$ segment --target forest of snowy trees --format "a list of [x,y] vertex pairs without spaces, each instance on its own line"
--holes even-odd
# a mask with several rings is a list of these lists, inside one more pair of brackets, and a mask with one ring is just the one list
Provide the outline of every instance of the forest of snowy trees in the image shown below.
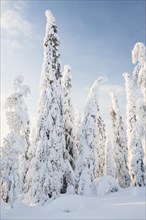
[[[18,197],[29,204],[40,203],[43,205],[47,201],[51,201],[63,194],[72,194],[89,195],[93,192],[100,181],[107,176],[113,183],[113,187],[111,191],[118,190],[118,187],[125,188],[131,186],[137,186],[141,187],[146,185],[146,160],[145,147],[146,105],[146,49],[144,44],[140,42],[136,43],[132,51],[132,61],[135,66],[132,74],[124,73],[126,97],[126,123],[122,118],[116,94],[110,92],[109,99],[111,96],[111,106],[109,114],[112,124],[112,137],[111,137],[102,117],[98,99],[98,93],[100,88],[107,81],[106,77],[99,77],[93,84],[89,92],[85,106],[83,118],[78,110],[73,106],[72,99],[72,84],[71,67],[67,65],[63,66],[65,70],[61,71],[60,54],[60,44],[55,19],[50,11],[46,11],[47,22],[43,48],[44,46],[44,57],[40,83],[40,93],[38,103],[35,130],[31,138],[30,122],[25,99],[30,93],[29,86],[23,84],[24,80],[22,76],[18,76],[14,81],[12,94],[6,100],[5,105],[7,121],[9,128],[9,132],[3,141],[1,149],[1,178],[0,183],[1,197],[3,201],[13,207],[15,201]],[[137,106],[137,94],[141,94],[142,98]]]

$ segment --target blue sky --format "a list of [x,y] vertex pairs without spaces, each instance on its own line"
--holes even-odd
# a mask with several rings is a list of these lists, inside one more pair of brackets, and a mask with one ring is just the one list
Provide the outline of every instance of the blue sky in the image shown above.
[[[62,70],[64,64],[70,65],[72,69],[73,96],[72,96],[74,104],[82,110],[90,87],[96,78],[101,75],[109,76],[108,86],[105,86],[100,96],[102,112],[106,119],[109,103],[108,90],[114,90],[118,97],[121,104],[121,109],[123,112],[125,107],[121,103],[125,100],[124,93],[124,81],[122,75],[124,71],[132,73],[134,67],[131,61],[131,51],[135,43],[140,41],[145,43],[145,1],[140,0],[134,1],[130,0],[100,1],[41,1],[34,0],[30,1],[10,1],[1,1],[1,15],[2,19],[1,24],[1,81],[2,103],[5,98],[12,90],[12,80],[18,75],[22,74],[25,79],[25,83],[30,85],[32,93],[28,100],[30,117],[33,118],[36,112],[36,107],[37,103],[39,82],[43,59],[43,40],[45,31],[46,19],[44,15],[46,9],[50,9],[55,16],[61,45],[61,54]],[[4,114],[2,112],[3,124],[3,135],[6,131]]]

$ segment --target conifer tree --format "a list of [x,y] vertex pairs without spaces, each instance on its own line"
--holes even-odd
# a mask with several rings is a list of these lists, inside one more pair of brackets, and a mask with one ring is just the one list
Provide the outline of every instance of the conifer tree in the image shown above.
[[80,156],[78,160],[79,173],[80,177],[78,189],[78,193],[80,194],[84,194],[89,193],[92,189],[92,184],[95,178],[98,177],[98,178],[103,175],[104,171],[105,159],[105,153],[104,149],[105,145],[104,140],[105,142],[104,125],[102,119],[99,112],[98,98],[97,98],[99,86],[101,85],[104,80],[104,78],[100,77],[94,83],[90,90],[87,100],[84,113],[84,118],[82,123],[81,132],[81,141],[80,143],[81,147],[81,151]]
[[78,184],[81,170],[81,165],[80,161],[81,157],[80,159],[81,153],[80,137],[81,135],[81,116],[79,111],[78,108],[76,108],[74,113],[75,127],[75,140],[77,152],[75,163],[76,163],[75,176],[76,174],[76,188],[78,188]]
[[115,168],[114,163],[113,150],[108,134],[106,134],[105,150],[105,175],[109,175],[110,176],[115,177]]
[[141,90],[142,94],[143,94],[145,106],[146,104],[146,73],[145,75],[146,71],[146,48],[144,44],[140,42],[136,43],[132,51],[132,62],[133,64],[137,64],[134,69],[133,74],[134,81],[136,81]]
[[123,122],[122,117],[119,112],[119,108],[118,103],[116,96],[112,93],[110,93],[111,99],[111,104],[112,102],[110,113],[112,124],[113,129],[114,147],[114,156],[116,168],[116,174],[115,172],[116,178],[120,186],[124,188],[130,186],[130,178],[128,168],[128,153],[127,142],[126,133]]
[[137,101],[137,120],[139,132],[139,134],[141,138],[143,147],[145,154],[145,161],[144,159],[145,165],[145,176],[146,174],[146,152],[145,150],[146,132],[146,48],[144,44],[140,42],[139,42],[137,43],[136,43],[132,51],[132,63],[136,65],[133,72],[133,77],[134,81],[138,86],[140,89],[143,96],[143,101],[140,97]]
[[[75,136],[75,127],[74,112],[71,97],[71,90],[72,86],[71,81],[71,67],[67,65],[65,65],[64,68],[62,80],[62,86],[64,98],[64,122],[65,142],[65,150],[64,155],[65,153],[65,157],[64,159],[68,161],[70,163],[69,168],[67,165],[65,174],[63,178],[63,184],[62,192],[64,192],[68,191],[73,192],[75,188],[75,163],[77,151],[76,147]],[[65,164],[68,165],[68,163]],[[70,175],[73,174],[73,176]]]
[[74,112],[71,97],[71,90],[72,86],[71,81],[71,67],[67,65],[65,65],[64,68],[62,80],[62,86],[64,97],[64,122],[65,136],[66,148],[66,152],[68,155],[68,159],[73,169],[74,170],[75,170],[75,166],[76,150],[75,142],[74,125]]
[[98,162],[97,169],[96,173],[97,171],[97,176],[98,178],[103,176],[104,175],[105,165],[105,154],[106,138],[106,133],[105,124],[100,114],[100,112],[99,110],[99,115],[97,121],[97,133],[98,137],[97,152]]
[[129,166],[129,171],[131,179],[132,185],[135,186],[144,186],[145,182],[144,177],[144,161],[143,163],[144,154],[137,126],[136,107],[135,99],[136,101],[136,99],[133,87],[133,82],[128,73],[124,73],[123,75],[125,79],[126,94],[127,104],[127,132],[128,146]]
[[81,121],[81,117],[80,112],[78,108],[76,108],[74,114],[75,127],[74,131],[75,129],[75,138],[76,148],[77,154],[76,159],[76,161],[80,152],[80,143],[79,145],[80,141],[80,135]]
[[136,43],[132,51],[132,63],[136,65],[133,72],[133,76],[134,82],[136,82],[141,91],[141,92],[143,96],[143,102],[140,100],[137,106],[137,114],[139,122],[140,130],[143,132],[141,132],[144,139],[146,138],[145,134],[146,118],[146,48],[144,44],[140,42],[139,42],[137,43]]
[[[27,111],[27,106],[23,104],[23,112],[25,112],[25,121],[23,123],[23,134],[26,141],[26,147],[23,152],[20,158],[19,165],[20,184],[20,190],[21,196],[25,193],[26,175],[27,172],[29,168],[29,162],[28,151],[30,147],[30,122],[29,117]],[[30,94],[30,90],[28,86],[26,85],[20,85],[20,84],[19,80],[15,80],[15,89],[17,89],[17,91],[21,91],[26,97],[29,92]]]
[[29,139],[28,134],[29,126],[29,122],[27,110],[26,105],[24,102],[24,99],[30,91],[28,86],[24,85],[22,85],[23,80],[23,76],[18,76],[14,81],[13,90],[14,90],[12,94],[6,99],[5,108],[7,109],[6,114],[7,119],[7,123],[9,127],[10,132],[8,134],[4,139],[2,148],[1,153],[1,188],[1,198],[12,207],[14,203],[18,196],[20,188],[19,163],[19,156],[23,154],[27,148],[28,147]]
[[32,158],[29,171],[27,173],[27,185],[28,183],[27,191],[26,200],[32,203],[42,202],[42,204],[50,198],[52,199],[58,197],[60,193],[62,186],[64,170],[64,164],[63,153],[65,149],[64,127],[63,112],[63,97],[61,85],[61,77],[62,77],[60,69],[60,54],[59,47],[60,45],[57,33],[57,28],[54,17],[50,11],[46,11],[45,15],[47,19],[46,31],[44,41],[44,59],[42,71],[41,75],[40,90],[40,94],[38,107],[36,132],[35,134],[35,138],[33,142],[35,149],[35,156]]

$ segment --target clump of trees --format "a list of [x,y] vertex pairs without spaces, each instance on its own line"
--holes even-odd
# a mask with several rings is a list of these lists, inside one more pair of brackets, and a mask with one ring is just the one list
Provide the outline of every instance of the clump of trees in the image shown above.
[[[30,92],[29,87],[23,84],[23,76],[18,76],[14,81],[13,88],[13,92],[6,100],[5,104],[7,121],[10,131],[4,139],[1,149],[1,199],[12,207],[19,194],[21,198],[29,203],[39,203],[43,204],[47,201],[59,197],[61,193],[77,193],[82,195],[89,194],[93,191],[93,183],[95,179],[98,181],[105,175],[114,177],[121,187],[125,188],[131,185],[140,187],[146,185],[146,179],[144,159],[144,151],[145,125],[143,121],[146,116],[146,49],[143,43],[137,43],[132,52],[132,61],[136,65],[133,72],[133,79],[128,73],[124,73],[126,92],[127,106],[126,117],[127,123],[125,124],[121,115],[116,94],[110,93],[111,99],[110,117],[112,122],[112,132],[113,140],[109,137],[108,132],[101,114],[98,100],[98,96],[101,87],[105,81],[105,77],[99,77],[93,84],[88,95],[82,121],[80,112],[75,109],[72,103],[71,92],[72,85],[71,78],[71,67],[65,64],[63,73],[61,72],[60,55],[60,44],[55,19],[50,11],[45,11],[47,22],[43,48],[44,46],[44,58],[40,83],[40,93],[37,112],[35,132],[30,142],[30,123],[26,105],[24,99]],[[143,96],[143,100],[138,107],[135,102],[136,97],[134,84],[139,88]]]

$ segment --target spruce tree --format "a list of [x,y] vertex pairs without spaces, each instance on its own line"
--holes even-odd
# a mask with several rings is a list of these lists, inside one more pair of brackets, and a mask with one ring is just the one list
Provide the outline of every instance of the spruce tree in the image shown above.
[[105,155],[104,151],[105,143],[104,124],[102,119],[100,115],[98,101],[98,91],[99,87],[103,80],[100,76],[94,83],[90,90],[87,100],[84,113],[84,118],[82,123],[81,132],[81,141],[80,139],[81,151],[80,156],[78,160],[79,173],[80,177],[78,189],[78,193],[80,194],[84,194],[89,193],[92,189],[92,184],[95,178],[102,176],[104,172],[105,159]]
[[[81,132],[80,133],[81,129],[81,116],[78,108],[76,108],[74,113],[75,127],[75,136],[76,152],[77,152],[76,157],[75,164],[76,162],[75,176],[76,174],[77,183],[78,185],[79,179],[79,174],[81,169],[80,168],[81,163],[79,162],[80,158],[81,150],[80,140]],[[77,188],[79,187],[77,186],[76,186]]]
[[[23,124],[23,134],[26,141],[26,148],[25,148],[23,153],[20,158],[19,165],[20,185],[20,190],[21,196],[25,193],[26,175],[27,172],[29,168],[28,153],[28,151],[30,147],[30,122],[27,110],[27,106],[23,104],[23,115],[25,111],[25,120]],[[30,90],[28,86],[26,85],[20,85],[20,83],[18,79],[16,79],[15,82],[15,88],[19,93],[19,91],[23,93],[21,94],[24,94],[24,96],[27,96],[28,93],[30,93]]]
[[146,106],[146,73],[145,75],[146,71],[146,48],[144,44],[140,42],[139,42],[137,43],[136,43],[132,51],[132,62],[133,64],[137,64],[134,69],[133,74],[133,78],[136,83],[137,81],[137,83],[140,88],[144,98],[144,102]]
[[115,177],[115,167],[113,153],[113,149],[110,141],[109,136],[110,135],[106,134],[105,150],[105,175],[109,175],[110,176]]
[[27,174],[27,179],[28,185],[26,198],[29,202],[34,203],[41,202],[42,204],[50,198],[52,199],[58,197],[60,193],[62,187],[64,170],[64,164],[63,153],[65,149],[64,127],[63,112],[63,97],[61,85],[61,76],[62,78],[60,67],[60,53],[59,49],[60,45],[57,33],[57,28],[54,17],[50,11],[46,11],[45,15],[47,19],[46,31],[44,41],[44,59],[42,71],[41,75],[40,90],[40,94],[38,107],[36,132],[33,142],[35,149],[35,154],[31,161],[30,168]]
[[74,127],[75,132],[75,136],[76,150],[77,154],[76,152],[77,156],[76,154],[76,160],[78,156],[80,151],[80,144],[79,146],[80,140],[80,135],[81,121],[81,114],[78,108],[76,108],[74,112],[74,118],[75,124],[74,122],[75,129]]
[[7,111],[6,110],[7,123],[9,127],[10,132],[8,134],[4,139],[3,144],[1,151],[1,187],[1,197],[4,202],[8,203],[12,208],[14,203],[18,196],[21,185],[20,181],[21,175],[19,175],[19,157],[23,155],[25,151],[28,147],[29,141],[28,133],[29,129],[29,122],[26,104],[25,105],[24,99],[30,91],[28,86],[24,85],[22,85],[23,80],[23,76],[18,76],[14,81],[13,90],[14,90],[12,94],[6,100],[5,107]]
[[[145,165],[145,177],[146,175],[146,153],[145,149],[146,135],[146,48],[144,44],[140,42],[139,42],[137,43],[136,43],[132,51],[132,63],[136,65],[133,72],[133,77],[135,84],[137,84],[140,89],[143,96],[143,100],[142,98],[137,100],[137,120],[139,132],[139,134],[141,137],[143,148],[145,153],[145,157],[144,161]],[[146,180],[146,177],[145,178]]]
[[145,182],[144,177],[144,164],[143,157],[144,159],[144,154],[140,137],[137,127],[136,107],[136,103],[135,101],[136,99],[134,90],[133,86],[133,82],[128,73],[124,73],[123,75],[125,79],[126,94],[127,104],[127,131],[128,147],[129,167],[129,171],[131,179],[132,185],[135,186],[144,186]]
[[130,186],[130,178],[128,168],[128,153],[127,142],[126,133],[122,117],[119,112],[119,107],[118,102],[116,96],[112,93],[110,93],[112,106],[111,104],[110,114],[112,123],[113,130],[114,148],[114,157],[116,168],[116,174],[115,172],[116,178],[120,186],[124,188]]
[[[71,67],[67,65],[65,65],[64,68],[62,80],[62,86],[64,98],[64,105],[63,112],[64,122],[65,142],[65,146],[64,159],[68,161],[71,164],[66,163],[67,167],[66,166],[66,171],[63,178],[63,187],[61,191],[61,192],[65,193],[66,191],[69,192],[74,192],[75,186],[75,163],[77,151],[76,147],[75,136],[75,127],[74,112],[71,97],[71,90],[72,86],[71,81]],[[69,168],[68,166],[69,164]],[[72,173],[72,177],[71,175]]]
[[100,114],[100,111],[98,110],[99,115],[97,121],[97,133],[98,137],[97,152],[98,162],[97,169],[96,173],[97,171],[97,178],[99,178],[103,176],[104,175],[105,165],[105,154],[106,138],[106,131],[105,124]]

